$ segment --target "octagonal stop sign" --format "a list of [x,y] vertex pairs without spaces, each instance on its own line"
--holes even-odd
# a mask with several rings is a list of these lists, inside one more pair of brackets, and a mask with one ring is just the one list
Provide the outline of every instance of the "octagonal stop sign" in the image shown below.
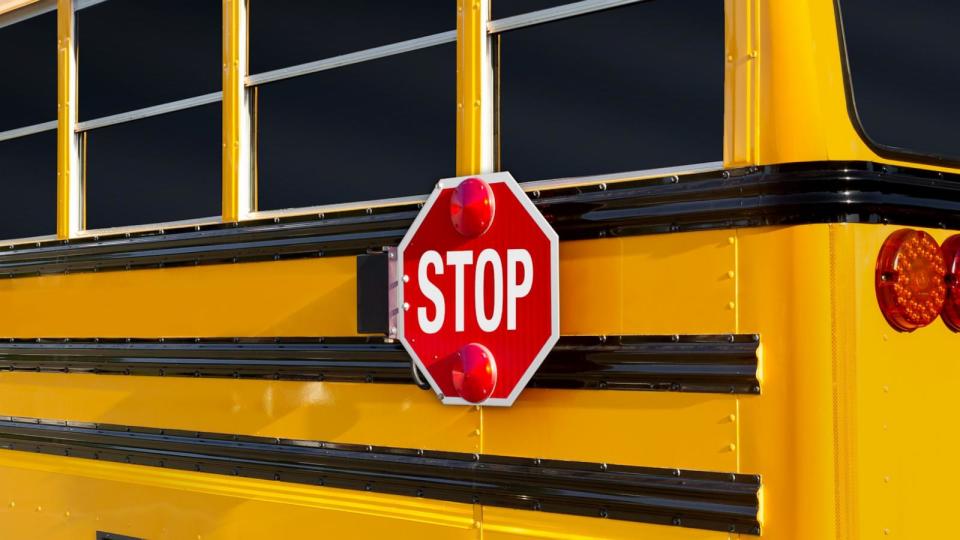
[[511,406],[559,338],[558,236],[508,172],[440,180],[397,250],[398,302],[397,335],[444,404],[475,404]]

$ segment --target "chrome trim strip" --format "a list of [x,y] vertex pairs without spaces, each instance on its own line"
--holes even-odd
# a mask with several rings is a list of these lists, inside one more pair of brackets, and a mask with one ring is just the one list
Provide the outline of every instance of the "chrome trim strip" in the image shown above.
[[0,132],[0,141],[4,141],[27,136],[48,131],[56,130],[58,123],[56,120],[46,122]]
[[[636,180],[674,175],[684,175],[723,170],[723,161],[710,162],[596,175],[550,179],[520,182],[521,187],[527,192],[576,186]],[[255,211],[246,216],[250,220],[269,218],[276,218],[375,208],[421,203],[427,200],[428,194],[394,198],[378,199],[363,201],[282,209]]]
[[218,102],[222,100],[222,92],[212,93],[130,111],[85,121],[77,123],[76,131],[81,132],[160,115]]
[[91,229],[86,229],[79,232],[74,238],[86,238],[100,236],[114,235],[128,233],[136,233],[154,231],[163,231],[166,229],[171,229],[184,228],[196,226],[220,224],[222,222],[220,216],[214,216],[200,218],[136,225]]
[[495,34],[526,27],[582,15],[635,3],[646,2],[651,0],[584,0],[582,1],[522,14],[492,21],[487,25],[488,33]]
[[246,80],[246,86],[254,86],[354,64],[448,43],[455,42],[457,34],[455,30],[449,31],[404,41],[346,54],[248,76]]

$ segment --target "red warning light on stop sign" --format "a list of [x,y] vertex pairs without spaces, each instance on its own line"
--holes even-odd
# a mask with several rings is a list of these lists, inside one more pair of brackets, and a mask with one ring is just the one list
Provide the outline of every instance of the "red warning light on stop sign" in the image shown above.
[[508,172],[441,180],[398,248],[398,337],[444,404],[475,404],[511,406],[559,337],[558,236]]

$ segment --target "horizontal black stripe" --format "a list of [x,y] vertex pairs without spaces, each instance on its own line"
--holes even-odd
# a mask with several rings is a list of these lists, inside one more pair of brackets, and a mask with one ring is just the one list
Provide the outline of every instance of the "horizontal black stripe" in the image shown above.
[[[395,383],[412,383],[410,358],[400,344],[365,338],[287,339],[270,340],[245,339],[227,340],[10,340],[0,343],[0,370],[63,371],[111,374],[255,378]],[[738,393],[759,393],[757,374],[759,336],[754,335],[562,337],[530,383],[531,387]]]
[[[811,162],[716,172],[532,192],[531,196],[563,240],[765,225],[835,222],[896,223],[905,225],[960,228],[960,175],[862,162]],[[194,228],[12,246],[0,255],[0,277],[83,271],[357,254],[398,244],[418,212],[419,204],[275,220],[204,226]]]
[[757,475],[707,472],[422,450],[218,434],[18,418],[0,417],[0,447],[16,450],[326,486],[487,505],[754,534],[760,533],[757,517],[760,479]]

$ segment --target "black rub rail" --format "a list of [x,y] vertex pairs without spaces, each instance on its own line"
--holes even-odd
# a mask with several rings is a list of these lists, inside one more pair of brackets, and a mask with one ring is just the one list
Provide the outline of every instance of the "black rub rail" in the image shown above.
[[[237,339],[220,340],[46,339],[0,341],[0,369],[18,371],[63,372],[163,376],[218,377],[389,383],[413,383],[410,358],[401,345],[371,338],[327,338]],[[562,337],[530,383],[530,387],[547,388],[639,390],[755,394],[761,390],[757,375],[759,336],[754,334],[735,335],[607,336]]]
[[[890,223],[917,226],[960,228],[960,175],[864,162],[809,162],[739,169],[530,192],[534,201],[563,240],[753,226],[837,222]],[[398,206],[227,224],[15,245],[0,253],[0,278],[69,272],[109,270],[325,256],[356,255],[398,244],[417,214],[420,204]]]
[[30,452],[297,483],[503,507],[752,534],[760,534],[758,515],[759,475],[709,472],[409,449],[135,427],[45,420],[32,418],[0,417],[0,448]]

